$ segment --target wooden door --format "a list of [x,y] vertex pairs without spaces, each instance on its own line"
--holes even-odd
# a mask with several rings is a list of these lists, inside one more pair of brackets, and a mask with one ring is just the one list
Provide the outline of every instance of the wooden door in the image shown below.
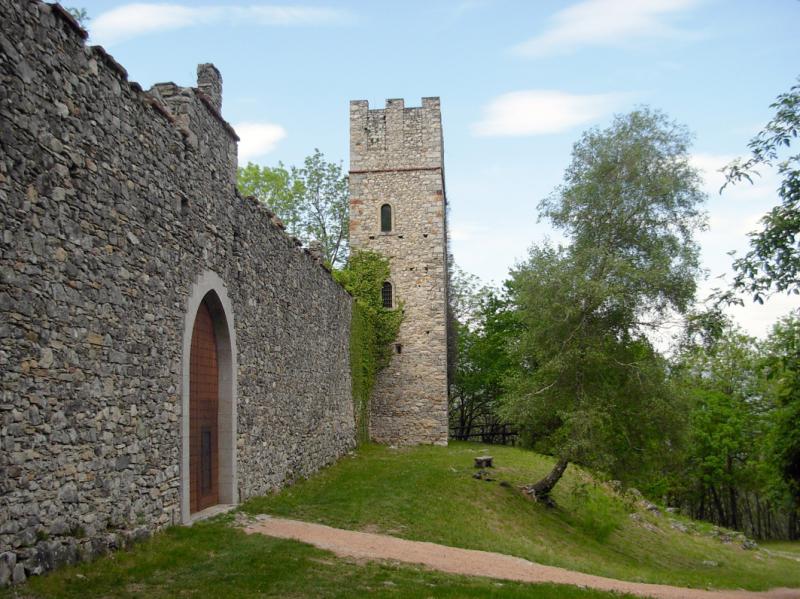
[[216,339],[213,319],[207,304],[204,300],[198,310],[193,328],[190,361],[190,512],[196,512],[219,503],[218,476],[218,428],[219,378]]

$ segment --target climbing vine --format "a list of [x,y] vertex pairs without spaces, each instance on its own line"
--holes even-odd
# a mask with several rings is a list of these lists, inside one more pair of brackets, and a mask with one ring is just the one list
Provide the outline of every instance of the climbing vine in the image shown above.
[[402,305],[390,310],[383,307],[381,291],[384,282],[390,277],[389,261],[378,253],[367,251],[356,251],[351,254],[345,267],[341,270],[334,271],[334,277],[354,297],[350,341],[350,356],[353,398],[356,416],[357,439],[360,444],[369,440],[369,400],[378,372],[388,364],[391,357],[392,345],[397,336],[403,315]]

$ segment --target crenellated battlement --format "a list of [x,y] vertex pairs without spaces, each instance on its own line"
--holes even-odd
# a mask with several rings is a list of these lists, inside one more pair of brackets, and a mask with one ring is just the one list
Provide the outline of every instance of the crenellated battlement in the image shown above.
[[350,102],[350,171],[367,171],[401,169],[421,169],[441,167],[443,160],[443,150],[440,102],[438,97],[422,97],[421,106],[407,108],[403,99],[388,99],[382,109],[371,109],[367,100],[356,100]]
[[[189,151],[198,148],[198,139],[212,137],[218,135],[227,137],[233,143],[207,144],[204,148],[207,155],[209,147],[217,146],[219,150],[207,158],[225,163],[230,175],[231,182],[235,183],[239,136],[221,114],[222,98],[222,78],[218,69],[211,63],[199,64],[197,68],[197,87],[180,87],[173,83],[157,84],[145,92],[138,82],[128,80],[128,71],[109,53],[102,46],[85,44],[88,34],[65,8],[56,3],[48,4],[33,1],[30,5],[32,10],[40,11],[47,21],[47,14],[52,17],[51,24],[56,28],[60,27],[73,42],[73,50],[82,52],[88,59],[86,64],[88,73],[95,76],[98,81],[109,80],[102,75],[112,75],[111,91],[116,94],[117,85],[128,93],[143,106],[151,108],[167,118],[174,126]],[[214,120],[210,123],[201,112],[205,112]]]

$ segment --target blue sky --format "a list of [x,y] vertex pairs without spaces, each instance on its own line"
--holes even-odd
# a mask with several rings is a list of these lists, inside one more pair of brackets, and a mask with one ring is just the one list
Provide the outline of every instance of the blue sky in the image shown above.
[[[196,64],[212,61],[223,74],[223,114],[242,135],[241,158],[264,164],[297,164],[317,146],[331,160],[348,162],[348,101],[368,98],[372,107],[382,107],[386,98],[406,98],[406,106],[417,105],[422,96],[441,96],[444,126],[447,186],[453,251],[457,264],[488,282],[500,282],[525,249],[553,232],[537,219],[536,205],[559,183],[573,143],[587,127],[608,125],[612,116],[643,103],[662,110],[695,133],[694,162],[707,173],[710,230],[701,235],[704,262],[712,278],[702,285],[704,292],[717,284],[713,278],[726,272],[731,260],[726,251],[747,249],[746,233],[757,226],[758,217],[776,202],[777,177],[767,171],[755,186],[740,186],[719,196],[721,177],[716,170],[746,149],[747,140],[770,118],[769,104],[800,76],[800,2],[791,0],[605,0],[516,2],[499,0],[364,2],[327,0],[274,4],[254,0],[171,3],[133,3],[80,0],[90,16],[90,42],[104,45],[144,88],[164,80],[194,86]],[[780,296],[759,307],[749,303],[732,314],[752,334],[763,334],[777,317],[798,306],[797,298]]]

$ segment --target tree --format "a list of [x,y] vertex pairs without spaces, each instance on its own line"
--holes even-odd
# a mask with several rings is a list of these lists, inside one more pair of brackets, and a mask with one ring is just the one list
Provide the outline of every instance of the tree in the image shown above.
[[303,167],[297,170],[297,180],[301,183],[303,191],[300,202],[302,209],[302,229],[306,238],[315,240],[321,244],[323,255],[329,264],[336,265],[344,261],[347,254],[349,230],[349,198],[347,177],[343,173],[341,164],[327,163],[320,151],[316,148],[314,153],[305,159]]
[[800,538],[800,310],[778,321],[766,342],[768,357],[768,377],[774,385],[776,399],[771,430],[772,460],[780,477],[785,484],[792,499],[792,510],[788,529],[790,538]]
[[313,154],[305,158],[303,166],[286,168],[281,162],[277,167],[260,167],[252,163],[238,169],[238,185],[243,195],[251,195],[267,205],[283,222],[288,232],[308,244],[314,241],[319,243],[325,260],[332,266],[342,265],[347,258],[349,225],[348,182],[341,165],[327,162],[320,150],[316,149]]
[[481,285],[478,277],[465,271],[455,264],[451,262],[448,275],[448,300],[451,317],[457,322],[465,326],[470,327],[474,325],[479,316],[481,299],[489,293],[489,289]]
[[745,525],[744,512],[749,510],[750,497],[757,497],[761,489],[760,464],[763,457],[766,404],[759,364],[759,351],[755,341],[729,324],[711,344],[687,347],[674,367],[677,382],[688,397],[688,433],[684,469],[676,486],[681,489],[684,500],[689,500],[691,513],[729,527],[741,529]]
[[667,477],[663,493],[686,514],[743,531],[758,538],[791,538],[798,535],[798,509],[800,505],[800,409],[797,372],[800,337],[800,320],[794,315],[779,321],[766,341],[760,343],[744,334],[716,311],[694,319],[670,368],[671,379],[686,399],[686,432],[685,443]]
[[455,380],[458,366],[460,346],[464,341],[461,336],[469,333],[469,323],[474,319],[479,295],[479,278],[464,271],[455,264],[452,254],[448,254],[447,315],[447,358],[448,396],[449,400],[453,399],[453,389],[452,384]]
[[475,427],[481,427],[481,440],[486,442],[504,441],[504,423],[499,414],[498,403],[504,389],[503,382],[514,366],[508,349],[517,329],[514,312],[510,310],[508,300],[498,291],[484,287],[474,290],[472,303],[476,304],[467,314],[463,314],[454,324],[458,331],[458,350],[450,390],[450,420],[456,438],[468,440]]
[[546,244],[531,249],[528,259],[514,269],[508,287],[522,330],[513,350],[521,369],[508,383],[503,415],[531,431],[533,441],[559,458],[551,474],[527,488],[536,498],[546,500],[571,460],[615,472],[641,464],[644,457],[662,450],[671,431],[680,428],[666,376],[666,365],[646,336],[673,313],[685,313],[693,301],[699,269],[699,250],[692,234],[706,222],[698,207],[705,199],[698,172],[689,165],[687,130],[667,119],[662,113],[645,108],[615,118],[609,129],[587,131],[573,147],[572,160],[565,173],[564,183],[539,205],[541,213],[567,234],[569,246],[556,248]]
[[66,10],[79,24],[82,28],[87,29],[88,21],[91,20],[85,8],[68,7]]
[[298,178],[294,167],[287,169],[280,161],[276,167],[260,166],[249,161],[247,166],[238,168],[238,186],[242,194],[255,197],[270,208],[279,218],[283,223],[288,233],[299,237],[303,232],[301,226],[302,219],[301,204],[301,199],[303,195],[303,184]]
[[[721,191],[729,184],[746,180],[752,183],[752,176],[758,175],[757,166],[776,166],[782,179],[778,192],[781,202],[761,218],[762,229],[751,234],[751,249],[747,254],[734,262],[735,278],[733,284],[734,290],[752,293],[755,301],[763,304],[763,298],[773,292],[800,293],[800,154],[784,156],[800,131],[800,79],[788,92],[780,95],[770,107],[775,110],[775,114],[762,131],[752,138],[748,144],[751,154],[747,161],[737,160],[725,167],[726,182]],[[735,301],[730,294],[723,299]]]

